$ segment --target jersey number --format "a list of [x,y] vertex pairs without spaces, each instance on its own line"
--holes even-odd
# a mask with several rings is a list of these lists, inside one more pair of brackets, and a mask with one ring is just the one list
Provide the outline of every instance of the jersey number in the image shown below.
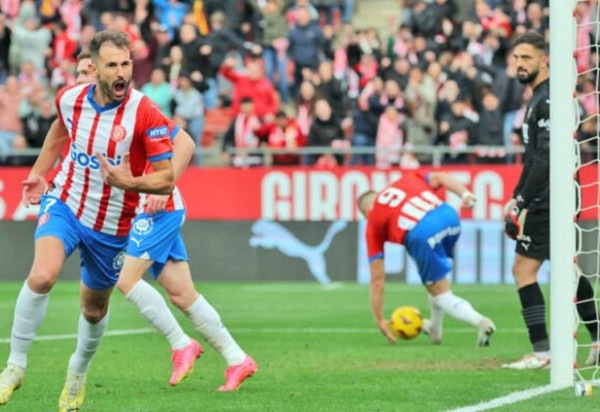
[[43,213],[48,213],[48,211],[53,205],[57,203],[57,200],[55,199],[47,199],[46,203],[44,206]]
[[[412,229],[416,224],[428,212],[438,206],[441,202],[433,193],[426,191],[419,195],[409,198],[402,207],[400,215],[398,218],[398,225],[401,229],[408,230]],[[394,208],[399,206],[407,196],[405,192],[397,188],[392,187],[385,190],[377,199],[378,203]]]

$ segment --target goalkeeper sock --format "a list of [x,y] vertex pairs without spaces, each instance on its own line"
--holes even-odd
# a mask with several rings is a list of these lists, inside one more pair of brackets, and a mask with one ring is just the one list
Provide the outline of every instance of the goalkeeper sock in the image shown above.
[[78,336],[76,350],[69,360],[69,370],[78,374],[86,374],[93,357],[97,351],[107,326],[108,324],[109,314],[107,311],[106,315],[96,324],[89,323],[81,313],[78,326]]
[[448,291],[432,298],[433,305],[441,308],[444,312],[457,319],[475,326],[478,327],[479,323],[484,319],[483,315],[476,311],[468,301],[453,294],[452,291]]
[[38,294],[31,290],[26,280],[16,301],[11,338],[10,354],[8,360],[8,364],[13,364],[25,369],[27,365],[27,355],[32,342],[39,328],[45,317],[50,294]]
[[223,324],[219,315],[211,304],[201,295],[186,311],[187,314],[196,328],[207,340],[224,358],[228,366],[236,365],[242,363],[247,355],[240,347]]
[[545,312],[545,303],[543,295],[538,283],[534,283],[523,287],[518,290],[522,308],[522,314],[529,333],[530,342],[532,343],[534,352],[545,352],[550,350],[549,341],[546,327]]
[[594,291],[588,279],[584,276],[580,276],[579,279],[576,296],[577,296],[577,303],[576,305],[579,316],[583,321],[590,335],[592,342],[598,342],[600,338],[598,335],[598,314],[594,296]]
[[125,297],[136,306],[144,318],[149,322],[166,337],[169,342],[171,349],[176,350],[183,349],[191,343],[191,339],[182,329],[161,294],[152,286],[143,280],[139,280]]

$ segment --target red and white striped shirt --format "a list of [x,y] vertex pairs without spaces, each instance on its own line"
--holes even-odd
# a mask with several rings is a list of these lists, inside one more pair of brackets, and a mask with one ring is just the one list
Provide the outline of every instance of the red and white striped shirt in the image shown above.
[[407,233],[416,226],[419,221],[430,211],[436,208],[443,203],[437,195],[432,190],[424,176],[416,172],[408,172],[390,186],[378,194],[373,207],[368,215],[366,235],[368,254],[370,260],[383,256],[385,242],[403,244]]
[[120,236],[124,236],[128,234],[140,197],[139,193],[119,189],[105,184],[102,178],[96,153],[100,152],[114,165],[120,164],[125,154],[129,152],[132,174],[141,177],[148,161],[155,162],[173,157],[171,136],[176,130],[174,123],[163,115],[155,104],[148,98],[138,91],[130,88],[124,100],[101,107],[93,100],[95,84],[85,84],[62,89],[57,96],[56,104],[59,117],[69,133],[70,143],[68,155],[63,160],[56,176],[53,180],[49,194],[60,198],[76,216],[83,225],[99,232]]

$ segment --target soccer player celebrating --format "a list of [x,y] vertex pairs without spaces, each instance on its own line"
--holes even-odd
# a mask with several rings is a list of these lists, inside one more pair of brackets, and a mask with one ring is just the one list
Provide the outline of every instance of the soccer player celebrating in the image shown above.
[[[172,303],[190,318],[195,327],[224,358],[229,366],[225,372],[226,382],[218,390],[223,391],[232,391],[237,389],[245,379],[253,375],[257,369],[257,363],[241,349],[222,322],[220,316],[209,302],[195,290],[188,262],[188,255],[180,232],[185,220],[184,202],[179,191],[176,187],[172,195],[149,195],[143,200],[143,209],[133,221],[130,239],[117,287],[139,310],[141,314],[159,330],[169,341],[173,354],[172,358],[173,368],[170,384],[174,386],[186,377],[192,371],[194,362],[202,352],[202,348],[196,340],[190,338],[182,329],[159,292],[141,278],[148,269],[166,290]],[[177,135],[173,142],[173,164],[176,181],[189,164],[194,150],[194,142],[187,136]],[[118,169],[103,159],[102,168],[108,171]],[[123,185],[117,179],[110,183],[118,186]]]
[[425,322],[424,330],[435,345],[441,343],[443,318],[445,313],[457,319],[468,323],[478,328],[477,346],[489,346],[491,336],[496,330],[493,322],[476,311],[468,301],[453,294],[447,277],[452,269],[453,248],[460,235],[460,220],[458,214],[453,208],[441,201],[432,189],[445,188],[461,196],[463,207],[473,207],[475,200],[473,194],[461,183],[449,174],[441,172],[432,172],[424,176],[415,172],[408,172],[390,186],[379,193],[372,191],[362,194],[358,200],[358,208],[367,219],[366,239],[370,264],[371,280],[371,303],[373,315],[380,330],[391,343],[396,342],[383,315],[383,296],[385,276],[384,269],[384,242],[403,244],[409,254],[416,262],[421,280],[429,294],[431,310],[431,320]]
[[[140,192],[169,195],[174,187],[174,173],[172,163],[172,135],[186,133],[176,128],[172,121],[164,117],[149,99],[131,88],[132,66],[129,38],[124,32],[106,31],[97,33],[89,47],[97,79],[94,83],[74,86],[61,90],[56,99],[60,121],[51,127],[40,154],[24,183],[23,200],[26,205],[41,203],[35,238],[35,253],[31,270],[17,298],[11,337],[11,349],[6,368],[0,375],[0,405],[8,402],[14,390],[20,387],[23,381],[29,348],[45,316],[50,291],[55,283],[66,258],[78,247],[81,255],[81,311],[76,349],[69,361],[66,381],[59,400],[59,411],[78,410],[84,399],[87,373],[91,361],[98,348],[108,322],[108,303],[112,288],[116,284]],[[115,166],[121,164],[118,188],[106,183],[99,166],[103,160]],[[67,141],[70,145],[68,154],[62,161],[58,174],[47,189],[44,178],[61,154]],[[144,168],[149,160],[154,172],[144,175]]]
[[[549,180],[550,172],[549,163],[550,127],[549,72],[547,47],[543,37],[535,32],[529,32],[517,38],[513,44],[513,53],[517,66],[517,76],[520,82],[529,85],[533,90],[533,95],[527,106],[523,127],[523,140],[525,147],[525,159],[523,168],[518,184],[514,190],[513,197],[505,207],[504,230],[509,237],[516,240],[516,255],[512,270],[518,290],[523,316],[534,352],[517,361],[502,366],[513,369],[534,369],[546,367],[550,364],[550,349],[545,318],[545,304],[543,295],[537,280],[537,272],[544,261],[550,257],[550,205]],[[577,292],[577,309],[589,332],[593,342],[598,343],[598,318],[597,311],[593,298],[593,290],[586,277],[580,277]],[[586,364],[596,364],[600,351],[597,344],[592,349]]]

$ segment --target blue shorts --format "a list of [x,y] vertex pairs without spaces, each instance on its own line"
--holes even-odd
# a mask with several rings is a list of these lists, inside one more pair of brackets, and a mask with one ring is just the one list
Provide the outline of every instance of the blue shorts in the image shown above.
[[73,213],[60,199],[45,194],[41,200],[40,210],[38,216],[38,224],[34,237],[36,241],[42,237],[49,236],[57,238],[62,242],[67,258],[79,246],[80,254],[81,278],[86,287],[96,290],[107,290],[116,284],[122,265],[128,237],[124,236],[118,236],[102,233],[82,225]]
[[450,206],[444,203],[424,216],[413,229],[408,232],[405,239],[405,246],[408,253],[415,261],[423,284],[432,284],[446,277],[452,270],[453,249],[460,235],[460,220],[457,212]]
[[176,210],[178,211],[160,212],[151,215],[146,213],[141,213],[134,219],[127,248],[127,255],[134,257],[153,261],[154,262],[150,268],[150,272],[154,278],[157,278],[162,271],[165,265],[169,260],[180,261],[188,261],[188,256],[181,232],[181,229],[185,220],[185,210]]

